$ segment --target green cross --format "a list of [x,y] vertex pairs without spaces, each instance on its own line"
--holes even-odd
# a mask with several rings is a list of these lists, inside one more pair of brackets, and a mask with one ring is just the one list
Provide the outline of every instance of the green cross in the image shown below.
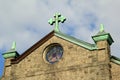
[[59,22],[63,22],[62,23],[67,19],[63,16],[62,17],[60,13],[57,13],[55,14],[53,20],[51,17],[50,20],[47,22],[51,25],[53,25],[55,22],[55,26],[54,30],[58,32],[59,32]]

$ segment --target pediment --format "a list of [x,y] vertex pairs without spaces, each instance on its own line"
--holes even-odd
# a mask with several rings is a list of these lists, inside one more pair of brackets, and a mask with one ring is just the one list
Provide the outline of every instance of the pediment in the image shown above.
[[79,46],[84,48],[88,50],[96,50],[97,48],[95,44],[91,44],[84,41],[78,39],[71,36],[69,36],[60,32],[57,32],[53,31],[51,32],[44,37],[40,40],[27,50],[21,55],[18,57],[12,60],[12,64],[20,62],[20,61],[30,54],[35,50],[42,45],[47,41],[54,36],[58,37],[72,43]]

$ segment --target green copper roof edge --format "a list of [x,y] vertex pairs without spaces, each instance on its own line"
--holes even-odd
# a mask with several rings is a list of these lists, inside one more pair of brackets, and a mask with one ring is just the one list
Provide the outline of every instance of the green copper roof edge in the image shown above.
[[95,42],[108,39],[108,35],[103,35],[99,36],[92,36],[92,37]]
[[120,61],[114,60],[116,59],[111,59],[111,62],[113,62],[119,65],[120,65]]
[[120,58],[117,57],[112,55],[111,58],[113,58],[119,61],[120,61]]
[[103,34],[99,34],[92,36],[94,37],[106,35],[110,35],[110,33],[101,33]]
[[110,34],[111,33],[106,33],[104,34],[98,35],[92,36],[92,37],[95,42],[105,40],[107,40],[110,45],[114,42]]
[[110,38],[112,42],[114,42],[113,38],[111,36],[109,32],[108,36],[109,34],[109,40]]
[[20,54],[16,51],[12,51],[10,52],[6,52],[2,54],[5,59],[14,57],[18,57],[19,55]]
[[120,58],[113,56],[111,56],[111,62],[113,62],[119,65],[120,65]]
[[2,54],[7,54],[15,52],[18,52],[14,50],[10,50]]
[[16,53],[14,51],[12,54],[12,51],[9,55],[8,53],[2,54],[5,59],[10,58],[16,57]]
[[59,32],[55,32],[55,35],[66,40],[78,45],[85,48],[89,50],[96,50],[97,48],[98,47],[94,44],[91,44],[81,40],[75,38],[71,36],[69,36]]
[[103,34],[92,36],[92,38],[94,37],[105,36],[103,35],[108,35],[113,42],[114,42],[114,41],[111,36],[110,33],[105,33]]

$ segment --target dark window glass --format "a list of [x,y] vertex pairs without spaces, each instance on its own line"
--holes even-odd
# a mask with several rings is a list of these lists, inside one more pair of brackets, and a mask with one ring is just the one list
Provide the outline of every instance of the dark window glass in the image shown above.
[[62,56],[63,52],[63,48],[62,47],[58,45],[55,45],[49,48],[47,53],[46,56],[47,61],[51,63],[55,63],[55,62],[59,61],[59,60]]

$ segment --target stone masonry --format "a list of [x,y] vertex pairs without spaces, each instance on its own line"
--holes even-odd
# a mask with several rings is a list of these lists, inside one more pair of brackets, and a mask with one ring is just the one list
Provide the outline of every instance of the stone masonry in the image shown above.
[[[5,65],[4,74],[2,80],[111,80],[112,75],[111,74],[110,59],[109,46],[107,42],[108,41],[102,41],[97,43],[99,48],[98,50],[91,51],[79,46],[62,39],[55,36],[52,37],[52,38],[47,41],[41,46],[34,51],[29,55],[23,59],[23,60],[16,64],[10,64],[6,59],[6,63],[4,63],[9,65]],[[45,48],[49,45],[54,44],[52,43],[56,43],[61,44],[64,50],[63,56],[61,60],[60,61],[56,63],[51,65],[52,64],[46,63],[46,62],[43,55],[44,51]],[[113,65],[115,65],[114,63]]]

